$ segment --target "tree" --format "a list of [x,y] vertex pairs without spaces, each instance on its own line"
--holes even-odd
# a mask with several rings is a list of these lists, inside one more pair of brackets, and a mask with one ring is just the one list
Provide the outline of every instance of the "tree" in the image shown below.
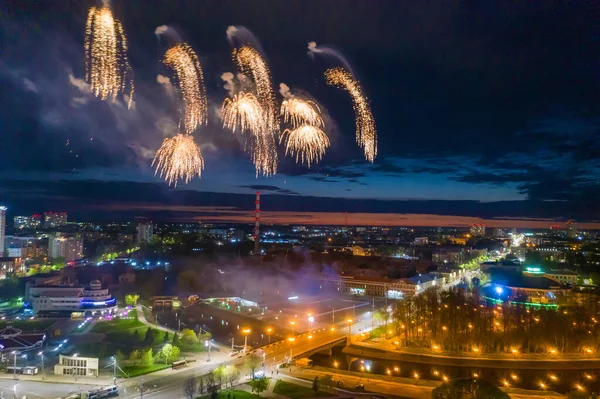
[[126,294],[125,297],[125,304],[129,306],[135,307],[138,301],[140,296],[136,294]]
[[129,358],[129,360],[133,366],[137,366],[139,363],[139,362],[141,355],[139,350],[134,350],[130,353]]
[[220,387],[218,387],[215,381],[214,375],[212,372],[207,375],[207,391],[211,392],[211,399],[213,395],[213,394],[217,392]]
[[184,329],[181,334],[181,341],[187,344],[198,344],[199,340],[197,336],[193,330],[189,329]]
[[153,352],[152,348],[148,348],[148,349],[142,351],[140,358],[140,365],[143,366],[152,366],[154,363]]
[[245,362],[245,366],[251,370],[251,374],[253,380],[254,379],[256,370],[260,365],[262,361],[260,357],[255,354],[251,354],[251,355],[247,357]]
[[231,389],[232,388],[234,383],[238,380],[239,376],[239,372],[236,366],[234,365],[228,365],[226,368],[227,383],[228,381]]
[[201,395],[203,394],[205,385],[204,384],[204,380],[201,376],[198,380],[198,390]]
[[214,379],[218,382],[219,386],[223,386],[223,380],[227,381],[226,378],[226,372],[227,374],[226,366],[222,365],[221,365],[214,369],[212,373],[214,377]]
[[146,331],[144,339],[145,344],[150,345],[152,345],[154,342],[157,331],[153,330],[152,328],[148,327],[148,328]]
[[432,391],[432,399],[468,399],[473,398],[480,399],[510,399],[510,396],[504,392],[494,384],[486,380],[475,380],[471,378],[466,378],[464,379],[459,379],[444,383]]
[[164,336],[163,342],[166,343],[169,341],[169,334],[170,333],[166,332],[165,331]]
[[212,335],[210,332],[202,330],[200,330],[200,331],[198,334],[198,338],[200,342],[204,342],[212,339]]
[[121,351],[119,350],[117,350],[115,354],[115,358],[117,362],[117,364],[122,364],[125,357]]
[[174,361],[179,358],[180,354],[180,350],[177,346],[170,344],[165,344],[162,349],[161,353],[165,358],[165,363],[168,363]]
[[312,384],[312,388],[316,395],[319,391],[319,378],[320,377],[316,376],[315,377]]
[[326,375],[325,375],[319,379],[319,384],[324,387],[327,390],[335,385],[335,383],[332,375],[328,374]]
[[172,344],[174,345],[178,344],[179,340],[179,334],[175,333],[174,332],[173,341],[172,339]]
[[256,392],[260,397],[260,393],[266,390],[268,386],[268,382],[267,378],[265,376],[256,379],[253,379],[247,383],[252,388],[252,392]]
[[194,377],[189,377],[184,383],[184,391],[186,395],[187,396],[191,399],[194,399],[194,397],[197,391],[197,386],[196,381]]

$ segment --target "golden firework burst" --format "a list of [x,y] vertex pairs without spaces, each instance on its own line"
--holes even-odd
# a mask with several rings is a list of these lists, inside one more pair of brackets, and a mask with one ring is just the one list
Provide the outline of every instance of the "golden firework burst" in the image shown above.
[[314,102],[309,100],[304,100],[296,97],[292,97],[284,100],[281,107],[281,112],[284,122],[292,124],[294,126],[298,126],[302,124],[306,124],[322,128],[324,124],[318,105]]
[[157,152],[151,166],[156,165],[155,175],[159,174],[161,178],[164,178],[168,184],[176,187],[179,180],[183,180],[186,184],[196,176],[200,177],[204,165],[204,161],[200,149],[195,142],[193,136],[180,133],[171,138],[166,138],[160,148]]
[[286,129],[282,134],[279,142],[285,142],[286,150],[286,155],[295,156],[296,162],[306,163],[309,168],[312,163],[318,163],[330,145],[329,139],[327,135],[324,131],[317,127],[304,124],[298,128],[290,129]]
[[368,161],[373,162],[377,154],[377,132],[373,115],[368,101],[363,92],[359,82],[352,76],[352,74],[343,68],[334,68],[326,70],[325,75],[326,82],[330,85],[344,89],[351,97],[355,114],[356,134],[356,139],[359,146],[363,148],[365,157]]
[[127,57],[127,41],[121,23],[114,17],[109,6],[90,7],[86,27],[85,43],[86,63],[86,79],[90,86],[92,93],[103,100],[110,98],[115,101],[119,93],[124,92],[128,81],[131,89],[129,96],[129,108],[133,99],[134,88],[131,69]]
[[200,125],[206,124],[207,118],[207,101],[203,74],[199,59],[195,52],[188,44],[180,42],[168,49],[165,54],[163,62],[175,71],[183,99],[184,107],[185,132],[191,133]]

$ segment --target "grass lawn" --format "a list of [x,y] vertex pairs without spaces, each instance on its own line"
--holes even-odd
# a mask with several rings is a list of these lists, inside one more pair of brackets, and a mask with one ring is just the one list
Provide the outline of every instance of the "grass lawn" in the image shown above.
[[303,399],[317,397],[330,397],[335,395],[320,391],[316,394],[311,388],[287,382],[280,380],[278,380],[273,390],[274,393],[294,399]]
[[[238,390],[233,390],[224,390],[220,391],[218,395],[218,399],[233,399],[235,395],[235,399],[258,399],[262,397],[252,393],[246,391]],[[199,396],[198,399],[206,399],[210,398],[210,395]],[[229,397],[227,396],[229,392]]]
[[[107,342],[115,342],[121,345],[133,347],[142,346],[148,346],[144,341],[145,335],[148,329],[147,325],[142,327],[133,328],[111,332],[108,333],[105,340]],[[165,332],[158,330],[154,330],[155,332],[154,340],[151,345],[159,345],[165,343]],[[168,342],[171,342],[174,334],[168,333]]]
[[10,326],[21,330],[25,333],[38,332],[42,332],[52,325],[56,323],[56,319],[36,319],[32,320],[22,320],[0,321],[0,330],[10,325]]
[[157,371],[172,367],[168,364],[155,364],[150,366],[135,366],[123,367],[123,371],[130,377],[133,377],[146,374]]
[[204,343],[192,344],[183,343],[180,339],[179,342],[175,345],[180,348],[181,352],[192,353],[196,353],[205,352],[206,350]]
[[142,322],[137,319],[137,314],[135,310],[132,310],[129,314],[130,319],[115,318],[109,321],[98,321],[90,332],[101,333],[106,333],[125,330],[145,326]]

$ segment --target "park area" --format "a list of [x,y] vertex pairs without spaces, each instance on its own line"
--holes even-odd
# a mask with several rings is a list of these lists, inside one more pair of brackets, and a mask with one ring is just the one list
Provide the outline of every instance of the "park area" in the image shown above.
[[111,356],[115,356],[117,363],[123,375],[130,377],[148,373],[170,367],[171,363],[188,354],[201,352],[205,350],[204,345],[205,335],[200,336],[192,330],[186,329],[179,334],[170,333],[144,324],[138,319],[136,311],[132,310],[126,317],[116,317],[111,320],[103,320],[94,325],[90,332],[77,345],[75,351],[83,356],[98,357],[101,361],[108,361]]

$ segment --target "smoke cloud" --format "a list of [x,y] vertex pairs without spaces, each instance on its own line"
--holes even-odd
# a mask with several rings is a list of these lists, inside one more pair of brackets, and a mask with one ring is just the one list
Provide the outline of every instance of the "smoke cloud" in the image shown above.
[[289,86],[288,86],[284,83],[280,83],[279,87],[279,91],[281,95],[285,98],[290,98],[294,96],[291,94]]
[[307,46],[308,50],[307,54],[314,59],[316,54],[322,55],[325,58],[338,64],[340,64],[349,72],[353,75],[355,79],[358,79],[353,67],[347,58],[343,54],[340,50],[332,46],[328,45],[317,45],[315,41],[310,41]]
[[233,96],[234,92],[235,85],[234,80],[234,74],[230,72],[226,72],[221,75],[221,78],[225,83],[223,87],[227,91],[230,96]]
[[155,35],[159,36],[160,35],[165,34],[169,29],[170,28],[166,25],[160,25],[162,26],[158,26],[155,30]]

